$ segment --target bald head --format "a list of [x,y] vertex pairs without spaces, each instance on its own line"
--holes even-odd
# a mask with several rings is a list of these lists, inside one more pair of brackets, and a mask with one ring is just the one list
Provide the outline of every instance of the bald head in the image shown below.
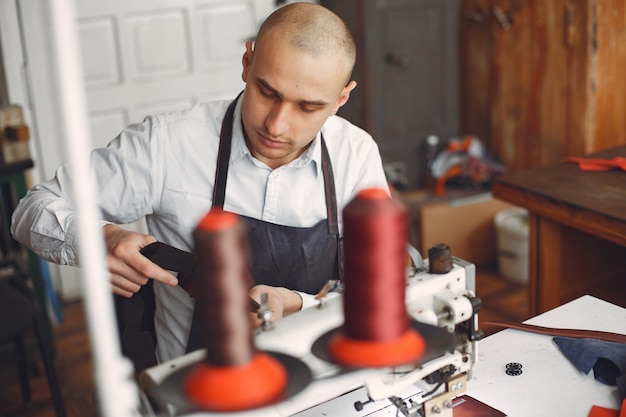
[[255,49],[263,45],[264,39],[269,38],[269,34],[279,32],[279,36],[291,47],[316,57],[327,55],[336,58],[345,59],[348,80],[351,75],[356,59],[356,49],[354,41],[347,27],[341,18],[323,6],[310,3],[292,3],[279,8],[268,17],[260,28],[256,41]]

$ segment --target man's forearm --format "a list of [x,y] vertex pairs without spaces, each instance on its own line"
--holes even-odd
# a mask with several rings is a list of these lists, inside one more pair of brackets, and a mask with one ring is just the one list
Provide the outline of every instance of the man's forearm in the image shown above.
[[283,311],[283,315],[286,316],[301,310],[303,305],[303,300],[299,293],[295,292],[283,287],[276,288],[283,299],[283,303],[284,307]]

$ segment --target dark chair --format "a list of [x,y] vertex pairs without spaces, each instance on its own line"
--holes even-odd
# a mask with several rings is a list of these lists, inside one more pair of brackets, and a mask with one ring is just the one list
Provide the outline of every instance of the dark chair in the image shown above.
[[53,360],[55,353],[53,337],[45,305],[44,285],[40,276],[40,269],[37,264],[38,259],[34,253],[28,251],[13,238],[10,233],[11,215],[18,202],[27,192],[25,171],[33,167],[33,161],[29,159],[12,163],[0,163],[0,343],[13,342],[15,346],[23,401],[28,404],[31,399],[31,393],[28,375],[27,358],[25,344],[26,337],[29,331],[33,331],[43,362],[54,407],[57,417],[66,417],[64,403]]
[[4,343],[12,341],[15,346],[23,403],[28,404],[31,399],[31,392],[28,373],[27,358],[25,346],[26,335],[32,328],[34,332],[45,370],[54,407],[57,417],[65,417],[66,415],[64,403],[53,359],[55,354],[52,340],[45,329],[46,316],[35,296],[34,292],[28,284],[29,278],[16,261],[0,261],[0,342]]

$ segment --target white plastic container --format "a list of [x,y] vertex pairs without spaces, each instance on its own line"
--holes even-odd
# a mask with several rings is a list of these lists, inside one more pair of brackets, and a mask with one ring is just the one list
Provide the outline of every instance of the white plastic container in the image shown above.
[[528,210],[518,207],[513,207],[499,211],[495,216],[494,220],[496,231],[496,238],[498,254],[498,263],[499,271],[502,277],[508,280],[524,284],[528,282],[528,237],[529,233],[528,220]]

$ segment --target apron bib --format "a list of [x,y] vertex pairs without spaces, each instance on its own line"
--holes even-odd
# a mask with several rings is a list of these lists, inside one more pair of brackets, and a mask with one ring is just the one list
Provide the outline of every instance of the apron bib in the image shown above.
[[[251,271],[254,283],[287,288],[311,294],[317,293],[329,279],[341,279],[342,271],[340,257],[342,253],[338,226],[337,205],[331,161],[322,134],[321,138],[322,158],[322,169],[324,181],[327,212],[327,219],[322,220],[312,227],[295,227],[279,225],[240,215],[247,223]],[[221,130],[212,208],[222,208],[224,203],[232,138],[232,128],[237,97],[230,105],[226,113]],[[202,347],[201,340],[202,324],[195,308],[187,348],[187,353]]]

